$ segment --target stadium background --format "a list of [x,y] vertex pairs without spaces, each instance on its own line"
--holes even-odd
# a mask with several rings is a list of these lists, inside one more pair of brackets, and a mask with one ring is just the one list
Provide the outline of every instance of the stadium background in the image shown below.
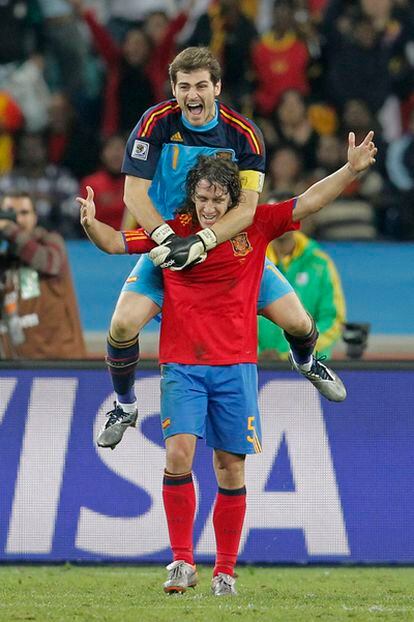
[[[343,362],[346,354],[342,344],[336,349],[336,363],[350,392],[345,404],[335,405],[322,401],[312,387],[281,364],[262,368],[260,375],[261,401],[265,431],[264,456],[250,459],[248,481],[251,502],[241,549],[241,561],[259,563],[414,563],[412,476],[413,444],[412,402],[414,365],[405,359],[414,359],[413,270],[414,248],[411,231],[392,226],[389,218],[368,242],[322,240],[322,244],[336,262],[344,284],[349,321],[371,323],[371,334],[363,362]],[[102,364],[92,360],[79,364],[38,363],[34,366],[0,361],[0,561],[121,561],[125,562],[170,561],[159,492],[163,458],[158,420],[158,373],[153,361],[143,372],[137,384],[140,406],[140,425],[136,431],[130,430],[117,452],[98,452],[93,440],[104,413],[113,400],[109,380]],[[109,319],[122,282],[134,262],[132,258],[109,258],[92,248],[85,240],[68,240],[68,249],[91,360],[102,356]],[[212,535],[208,528],[213,493],[209,452],[201,445],[194,471],[200,490],[196,529],[196,547],[199,560],[211,561]],[[143,333],[142,351],[150,357],[155,357],[158,325],[154,321]],[[412,65],[402,103],[405,120],[412,104]],[[73,237],[74,218],[66,205],[61,229]],[[410,3],[396,2],[397,7],[410,7]],[[402,136],[407,130],[407,124],[398,128]],[[311,1],[308,7],[325,4]],[[199,14],[207,3],[199,3]],[[92,2],[100,9],[104,3]]]

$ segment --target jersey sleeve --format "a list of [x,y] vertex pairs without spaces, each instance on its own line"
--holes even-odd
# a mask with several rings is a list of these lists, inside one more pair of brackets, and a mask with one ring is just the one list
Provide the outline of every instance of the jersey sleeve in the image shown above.
[[144,113],[128,138],[121,170],[126,174],[145,179],[152,180],[160,157],[163,145],[166,141],[165,138],[167,129],[167,125],[166,117],[179,106],[172,101],[166,101],[151,108]]
[[241,148],[238,157],[238,164],[240,171],[240,177],[242,189],[247,190],[252,190],[261,193],[263,189],[265,173],[265,147],[262,133],[257,126],[250,121],[246,119],[246,130],[239,135],[241,143]]
[[236,157],[237,164],[241,172],[241,178],[244,171],[255,171],[264,174],[265,170],[265,146],[263,136],[261,131],[256,124],[246,117],[226,105],[220,101],[220,114],[223,125],[226,129],[228,146],[234,149]]
[[265,171],[265,146],[263,136],[261,130],[251,121],[245,118],[243,121],[238,121],[244,126],[239,134],[240,145],[239,146],[239,151],[237,155],[239,168],[241,172],[241,176],[244,171],[256,171],[264,175]]
[[[121,231],[123,238],[127,255],[128,254],[140,254],[147,253],[157,245],[151,238],[149,234],[142,228],[137,228],[139,229]],[[193,228],[191,222],[191,216],[187,215],[178,215],[175,219],[166,221],[178,236],[185,237],[191,234]]]
[[121,231],[123,238],[125,246],[126,252],[129,254],[137,254],[146,253],[156,246],[156,243],[152,241],[148,233],[142,228],[131,230]]
[[270,241],[289,231],[299,230],[300,226],[300,221],[293,222],[292,217],[294,208],[296,207],[297,197],[280,203],[262,204],[257,207],[254,222],[265,238]]

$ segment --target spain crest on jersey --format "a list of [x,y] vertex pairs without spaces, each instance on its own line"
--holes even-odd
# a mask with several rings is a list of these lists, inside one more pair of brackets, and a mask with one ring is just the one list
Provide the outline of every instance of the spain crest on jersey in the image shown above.
[[251,245],[246,232],[242,232],[230,240],[233,248],[234,255],[237,256],[244,257],[254,249]]
[[185,226],[191,223],[192,219],[192,218],[191,214],[185,213],[181,214],[180,213],[178,217],[181,225]]

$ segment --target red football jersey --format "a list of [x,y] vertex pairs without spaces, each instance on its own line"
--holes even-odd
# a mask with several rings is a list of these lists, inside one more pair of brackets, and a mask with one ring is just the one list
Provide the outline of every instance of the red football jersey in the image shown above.
[[[292,213],[296,200],[292,199],[283,203],[259,205],[256,211],[254,222],[246,231],[219,245],[208,253],[206,261],[191,268],[181,271],[163,270],[164,284],[164,299],[160,339],[160,363],[172,363],[210,365],[226,365],[257,362],[257,302],[267,245],[273,239],[288,231],[299,229],[299,223],[292,222]],[[140,230],[123,232],[128,253],[146,252],[156,245]],[[195,232],[190,216],[182,215],[168,222],[178,235],[185,236]]]
[[281,41],[276,40],[272,33],[265,33],[260,40],[254,47],[252,53],[253,66],[256,74],[255,103],[261,114],[268,116],[272,114],[277,106],[283,93],[290,89],[294,89],[305,95],[309,92],[309,85],[307,75],[307,68],[309,60],[309,53],[305,44],[292,33],[287,34]]

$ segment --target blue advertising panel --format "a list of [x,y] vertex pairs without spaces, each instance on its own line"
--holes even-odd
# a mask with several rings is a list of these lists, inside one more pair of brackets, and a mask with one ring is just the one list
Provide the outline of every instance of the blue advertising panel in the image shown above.
[[[323,400],[309,382],[289,371],[262,370],[259,375],[263,436],[263,454],[246,458],[248,508],[240,550],[240,561],[258,563],[414,563],[414,496],[413,475],[414,453],[414,371],[364,370],[340,372],[348,388],[348,399],[340,405]],[[0,561],[77,561],[170,562],[170,555],[161,494],[164,453],[159,418],[159,371],[142,371],[136,384],[139,401],[139,426],[128,430],[121,444],[113,451],[97,448],[93,440],[114,400],[109,379],[105,370],[70,369],[0,370]],[[196,561],[213,561],[214,543],[211,520],[216,486],[211,464],[211,450],[200,440],[193,471],[198,500],[194,537]]]

